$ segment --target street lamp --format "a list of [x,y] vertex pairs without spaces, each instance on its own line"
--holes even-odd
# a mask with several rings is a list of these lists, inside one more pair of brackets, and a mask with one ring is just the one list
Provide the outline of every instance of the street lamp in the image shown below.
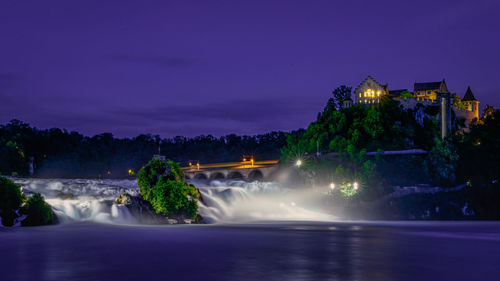
[[300,168],[301,164],[302,166],[302,162],[299,158],[296,162],[296,166]]
[[336,185],[332,182],[331,184],[330,182],[330,189],[333,190],[334,190],[335,186]]
[[358,190],[358,183],[356,182],[353,183],[354,190]]

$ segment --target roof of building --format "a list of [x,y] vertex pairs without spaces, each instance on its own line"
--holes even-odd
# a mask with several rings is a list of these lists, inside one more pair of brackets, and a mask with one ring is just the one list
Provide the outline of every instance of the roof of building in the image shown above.
[[439,82],[434,82],[416,83],[415,81],[414,86],[414,91],[422,91],[435,90],[439,90],[442,82],[441,81]]
[[393,97],[399,97],[401,94],[402,93],[406,91],[408,91],[408,89],[398,89],[396,90],[391,90],[389,91],[389,95]]
[[343,100],[344,102],[348,101],[352,102],[354,101],[350,98],[352,97],[348,97]]
[[470,88],[470,86],[468,86],[467,90],[462,100],[465,101],[477,101],[474,96]]
[[375,79],[368,75],[367,78],[366,78],[356,87],[354,91],[355,93],[359,91],[358,90],[361,86],[364,83],[371,80],[373,82],[382,88],[386,90],[387,90],[388,86],[388,84],[384,85],[381,84],[376,81]]

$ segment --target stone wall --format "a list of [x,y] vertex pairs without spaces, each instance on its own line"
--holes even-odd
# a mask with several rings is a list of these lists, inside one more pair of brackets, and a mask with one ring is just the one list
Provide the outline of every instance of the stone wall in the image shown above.
[[[424,106],[440,106],[439,100],[433,101],[429,99],[413,97],[408,97],[406,100],[400,97],[393,98],[399,101],[403,108],[408,109],[415,109],[418,103]],[[451,108],[455,114],[457,119],[465,119],[465,126],[469,126],[472,121],[475,117],[475,112],[453,106]],[[437,117],[439,121],[440,116],[439,113]]]
[[476,118],[475,113],[474,111],[470,111],[463,109],[458,108],[456,107],[452,107],[453,110],[457,119],[465,119],[465,125],[468,127],[471,123],[474,118]]
[[420,103],[421,104],[425,106],[438,106],[440,103],[437,101],[433,101],[429,99],[413,97],[409,97],[405,99],[400,97],[393,98],[399,101],[402,106],[407,109],[415,109],[416,105]]

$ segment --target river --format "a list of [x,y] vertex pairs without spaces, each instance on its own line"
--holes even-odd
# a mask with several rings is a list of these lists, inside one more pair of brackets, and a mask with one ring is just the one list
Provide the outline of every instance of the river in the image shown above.
[[[133,182],[73,180],[21,180],[24,189],[42,192],[66,218],[57,226],[0,228],[0,280],[244,280],[500,280],[500,222],[354,222],[340,221],[334,217],[301,207],[300,197],[284,196],[283,189],[271,184],[213,183],[203,189],[211,191],[215,203],[206,202],[199,210],[212,217],[213,224],[195,225],[167,225],[153,226],[139,225],[123,210],[111,200],[118,192],[137,190]],[[264,209],[258,212],[247,212],[254,202]]]

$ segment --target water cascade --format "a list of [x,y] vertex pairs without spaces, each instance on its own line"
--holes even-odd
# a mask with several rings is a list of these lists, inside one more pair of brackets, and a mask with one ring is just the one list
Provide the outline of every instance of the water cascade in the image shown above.
[[[207,223],[244,223],[256,221],[299,220],[308,221],[333,221],[333,217],[313,210],[314,206],[308,202],[308,193],[293,192],[273,182],[215,181],[207,182],[194,182],[202,194],[202,202],[199,202],[199,213]],[[52,207],[62,223],[81,221],[89,221],[102,223],[131,224],[137,223],[136,219],[132,216],[126,206],[117,204],[116,199],[120,194],[126,192],[132,195],[139,195],[139,189],[135,180],[100,180],[78,179],[17,179],[15,182],[23,187],[23,191],[28,194],[34,192],[41,193]]]
[[28,194],[33,192],[40,193],[44,196],[46,200],[53,208],[60,221],[63,223],[79,221],[90,221],[102,223],[132,224],[136,222],[135,218],[131,215],[126,207],[116,203],[117,195],[127,192],[133,195],[138,195],[138,188],[135,180],[97,180],[75,179],[23,179],[14,181],[23,187],[23,191]]

